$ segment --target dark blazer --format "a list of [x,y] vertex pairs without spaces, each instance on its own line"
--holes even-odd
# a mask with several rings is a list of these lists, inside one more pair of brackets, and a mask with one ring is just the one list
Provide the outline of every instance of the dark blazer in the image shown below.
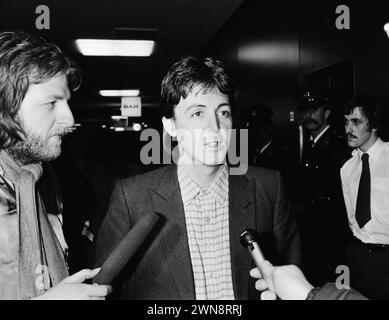
[[[184,212],[177,175],[177,166],[170,165],[145,174],[129,178],[118,182],[111,197],[109,209],[97,236],[96,253],[96,265],[100,266],[106,258],[141,217],[151,211],[160,214],[160,222],[147,239],[135,256],[117,279],[115,289],[115,298],[136,299],[195,299],[195,289],[188,242]],[[256,229],[261,237],[260,245],[269,259],[276,263],[300,264],[300,244],[295,219],[290,213],[290,206],[279,173],[268,169],[250,167],[245,175],[229,175],[229,214],[230,242],[233,288],[236,299],[258,299],[259,295],[254,286],[254,280],[249,277],[249,271],[254,265],[248,251],[239,242],[240,234],[247,228]]]

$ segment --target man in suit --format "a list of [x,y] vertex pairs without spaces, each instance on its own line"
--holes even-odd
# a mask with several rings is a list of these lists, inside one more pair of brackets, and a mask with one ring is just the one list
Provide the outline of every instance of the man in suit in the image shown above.
[[97,236],[96,253],[96,263],[100,265],[141,217],[151,211],[159,213],[161,222],[152,232],[135,256],[119,276],[116,282],[116,297],[130,299],[255,299],[259,297],[249,276],[253,263],[249,254],[239,241],[240,234],[247,228],[255,228],[261,237],[261,246],[267,256],[281,263],[300,263],[299,239],[296,222],[290,212],[290,208],[279,173],[270,169],[251,168],[243,175],[234,175],[226,160],[232,126],[232,83],[221,62],[208,58],[185,57],[172,66],[162,82],[161,99],[164,115],[162,119],[164,130],[177,139],[179,152],[178,164],[164,167],[154,171],[118,182],[112,195],[108,212]]
[[331,113],[331,108],[328,97],[317,91],[305,91],[299,101],[299,109],[305,134],[302,157],[301,170],[301,199],[303,207],[303,211],[299,218],[301,236],[303,247],[303,269],[310,281],[320,285],[326,282],[334,280],[337,275],[335,271],[338,265],[344,264],[345,247],[351,236],[347,223],[347,217],[343,201],[339,171],[342,164],[347,158],[351,152],[346,143],[344,137],[338,136],[330,127],[329,120]]

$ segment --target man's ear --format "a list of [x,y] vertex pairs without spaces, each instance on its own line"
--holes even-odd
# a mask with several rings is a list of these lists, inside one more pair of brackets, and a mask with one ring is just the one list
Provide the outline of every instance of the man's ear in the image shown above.
[[163,117],[162,120],[163,126],[165,131],[168,132],[169,135],[173,137],[176,137],[177,133],[176,134],[176,129],[175,125],[174,120],[173,118],[169,118]]
[[329,118],[331,114],[331,110],[327,109],[325,111],[325,118],[328,119]]

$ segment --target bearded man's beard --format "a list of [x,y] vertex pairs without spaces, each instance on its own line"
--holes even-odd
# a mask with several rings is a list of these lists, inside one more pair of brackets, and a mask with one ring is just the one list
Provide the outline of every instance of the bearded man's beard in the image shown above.
[[23,140],[17,142],[12,146],[8,148],[9,152],[13,158],[23,164],[28,164],[45,161],[50,161],[56,159],[60,155],[61,151],[61,137],[57,136],[59,140],[55,142],[52,140],[50,144],[49,138],[43,141],[41,137],[36,136],[30,132],[26,132],[26,135]]

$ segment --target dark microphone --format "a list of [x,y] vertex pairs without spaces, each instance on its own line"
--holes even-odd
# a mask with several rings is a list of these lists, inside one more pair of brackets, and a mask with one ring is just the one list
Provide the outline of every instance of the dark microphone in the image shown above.
[[105,261],[101,268],[100,272],[94,277],[93,282],[100,285],[106,285],[111,284],[114,279],[135,253],[157,222],[159,218],[156,213],[153,212],[142,217],[121,241],[118,245]]
[[240,236],[240,241],[243,246],[248,249],[256,265],[261,272],[262,276],[264,274],[261,267],[263,262],[265,259],[263,254],[257,242],[258,236],[257,232],[255,230],[251,229],[246,229]]

